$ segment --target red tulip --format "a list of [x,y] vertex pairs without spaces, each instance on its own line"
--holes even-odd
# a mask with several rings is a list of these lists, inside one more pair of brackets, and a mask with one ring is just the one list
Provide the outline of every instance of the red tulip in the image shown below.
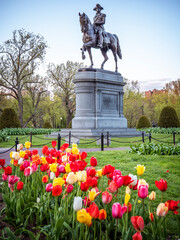
[[96,174],[96,169],[92,167],[90,167],[86,169],[87,171],[87,176],[89,176],[94,177]]
[[97,159],[95,157],[91,157],[90,161],[90,165],[94,167],[97,166]]
[[91,182],[91,186],[94,187],[92,188],[97,187],[98,182],[96,177],[92,177]]
[[64,143],[60,148],[61,151],[65,151],[65,149],[69,147],[69,144],[68,143]]
[[150,211],[149,218],[153,223],[154,219],[153,212],[152,214]]
[[80,187],[82,191],[87,191],[89,188],[89,186],[87,182],[81,182],[81,183]]
[[113,193],[117,192],[118,188],[117,184],[113,181],[111,183],[110,181],[109,187],[107,189],[112,193]]
[[81,160],[85,160],[87,156],[87,153],[86,152],[82,152],[81,155]]
[[91,217],[96,219],[97,218],[99,217],[99,211],[98,207],[94,202],[89,208],[89,213]]
[[0,166],[4,167],[5,163],[5,159],[0,159]]
[[40,170],[43,172],[47,171],[49,168],[49,164],[44,164],[40,166]]
[[52,142],[52,147],[55,148],[57,144],[57,143],[54,139]]
[[43,183],[47,183],[48,181],[48,176],[46,175],[42,177],[42,181]]
[[24,183],[20,181],[17,183],[17,190],[22,190],[23,189],[23,185]]
[[156,187],[161,191],[163,192],[167,190],[167,181],[162,179],[161,178],[158,182],[156,179],[155,183]]
[[170,210],[174,212],[174,214],[178,214],[177,208],[178,210],[179,206],[178,205],[180,201],[178,200],[179,201],[170,200],[166,201],[165,205],[166,204],[168,206],[168,210]]
[[138,191],[138,196],[143,199],[147,197],[148,195],[148,185],[140,185]]
[[142,240],[142,236],[140,232],[135,233],[132,237],[132,240]]
[[140,216],[132,216],[131,219],[132,224],[134,227],[136,231],[141,232],[143,231],[144,227],[144,221],[142,217]]
[[116,168],[110,165],[105,165],[102,169],[102,175],[106,175],[114,172],[115,169]]
[[102,193],[102,202],[105,204],[109,204],[111,202],[112,198],[112,194],[108,194],[110,193],[107,191],[106,191]]
[[99,212],[99,219],[102,220],[106,219],[107,215],[106,210],[105,209],[101,209]]
[[116,184],[119,189],[123,184],[123,176],[118,175],[114,175],[116,176],[113,176],[113,180]]
[[122,176],[123,178],[123,185],[126,186],[133,182],[134,180],[133,181],[129,175],[125,175],[127,176]]
[[57,186],[53,186],[52,191],[52,196],[59,196],[62,192],[62,187],[59,185],[55,185]]
[[87,164],[87,162],[83,160],[80,160],[76,161],[79,171],[83,171],[85,168]]
[[[128,212],[130,212],[132,208],[132,206],[130,202],[128,202],[127,207],[126,213],[128,209]],[[122,206],[127,206],[125,204]]]
[[8,165],[5,169],[5,171],[4,171],[6,175],[11,175],[12,173],[12,168],[9,166]]
[[37,155],[38,154],[38,150],[34,149],[32,152],[33,155]]

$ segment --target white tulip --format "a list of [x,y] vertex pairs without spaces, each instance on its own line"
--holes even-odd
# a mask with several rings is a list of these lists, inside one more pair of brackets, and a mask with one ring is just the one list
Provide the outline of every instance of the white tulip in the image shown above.
[[75,197],[74,200],[73,205],[73,209],[76,211],[78,211],[82,209],[82,198],[80,197]]
[[131,184],[133,186],[135,186],[137,183],[137,176],[135,175],[129,174],[129,175],[133,181]]

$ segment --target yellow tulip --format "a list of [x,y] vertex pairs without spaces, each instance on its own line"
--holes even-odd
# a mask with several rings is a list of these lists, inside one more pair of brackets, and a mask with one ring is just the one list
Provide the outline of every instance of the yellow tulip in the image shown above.
[[144,173],[145,169],[144,165],[136,165],[138,166],[134,168],[137,170],[137,174],[140,176]]
[[72,147],[73,148],[77,148],[77,144],[74,144],[73,142]]
[[68,162],[65,167],[66,173],[72,172],[71,171],[70,164]]
[[14,164],[14,159],[11,159],[10,163],[13,164]]
[[81,182],[86,182],[87,178],[87,173],[84,169],[84,171],[79,171],[76,173],[78,181]]
[[79,149],[78,149],[75,147],[73,147],[71,151],[72,151],[72,153],[76,155],[79,154]]
[[10,153],[10,158],[14,158],[12,157],[13,153],[13,152]]
[[131,194],[127,193],[125,195],[125,205],[127,206],[130,199],[130,195]]
[[24,151],[20,151],[20,153],[19,153],[21,158],[23,158],[25,156],[26,152]]
[[153,190],[149,196],[150,201],[151,200],[155,200],[156,196],[156,194]]
[[102,177],[102,169],[99,170],[98,169],[96,173],[99,178]]
[[60,185],[61,186],[66,182],[60,177],[58,178],[54,178],[53,182],[53,186]]
[[71,153],[71,148],[66,148],[66,152],[68,153]]
[[40,159],[42,160],[42,164],[46,164],[47,162],[45,157],[44,156]]
[[70,172],[67,177],[66,180],[67,184],[74,184],[77,180],[77,176],[74,172]]
[[90,226],[92,221],[92,218],[89,213],[87,213],[85,209],[82,209],[78,211],[77,214],[77,220],[81,223],[83,223],[87,225],[88,226]]
[[141,203],[141,200],[138,200],[138,203]]
[[53,163],[51,164],[50,165],[50,171],[55,173],[56,171],[57,173],[57,163]]
[[25,142],[25,146],[28,150],[30,148],[31,144],[31,142]]

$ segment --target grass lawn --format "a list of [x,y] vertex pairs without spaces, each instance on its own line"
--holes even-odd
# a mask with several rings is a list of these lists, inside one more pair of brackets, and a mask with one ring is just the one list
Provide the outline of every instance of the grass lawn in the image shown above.
[[[111,148],[118,147],[128,147],[133,144],[142,143],[142,137],[135,137],[131,138],[111,138],[111,143],[109,147]],[[32,143],[34,147],[38,145],[47,145],[51,148],[51,142],[52,140],[56,140],[58,139],[48,137],[44,137],[44,135],[33,135],[32,138]],[[15,142],[16,137],[18,137],[20,143],[25,143],[26,141],[30,141],[30,136],[18,135],[20,136],[10,136],[10,138],[8,142],[1,142],[0,145],[1,148],[5,147],[9,148],[13,146]],[[165,142],[163,143],[173,142],[173,138],[172,134],[152,134],[152,142],[156,143]],[[92,139],[80,139],[80,143],[78,147],[81,148],[100,148],[100,147],[95,140],[95,139],[90,138]],[[180,142],[180,136],[176,134],[176,143]],[[145,137],[145,140],[146,144],[149,140],[148,137]],[[62,139],[61,144],[65,143],[65,139]],[[107,147],[106,144],[105,147]]]

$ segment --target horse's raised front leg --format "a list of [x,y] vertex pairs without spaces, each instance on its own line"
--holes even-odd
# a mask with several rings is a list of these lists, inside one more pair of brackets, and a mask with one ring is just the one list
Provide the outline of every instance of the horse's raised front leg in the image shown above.
[[94,64],[93,63],[92,55],[91,50],[90,46],[89,48],[88,46],[87,49],[90,59],[91,63],[90,68],[92,68]]
[[101,65],[101,69],[105,68],[104,67],[105,62],[108,60],[107,51],[108,50],[102,49],[101,48],[101,52],[104,57],[104,60]]

